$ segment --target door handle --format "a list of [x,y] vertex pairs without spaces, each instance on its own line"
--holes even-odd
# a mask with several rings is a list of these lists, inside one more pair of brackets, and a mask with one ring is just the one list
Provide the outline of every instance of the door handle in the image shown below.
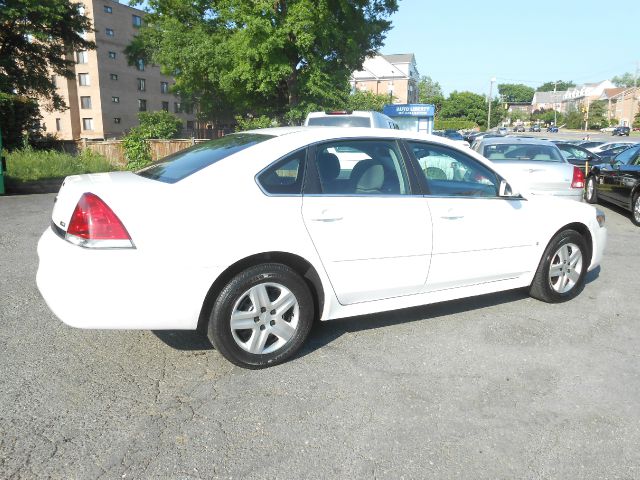
[[450,220],[452,220],[464,218],[464,215],[460,212],[456,210],[452,209],[451,209],[446,212],[446,214],[440,216],[440,218]]
[[313,218],[312,217],[312,221],[325,222],[332,222],[339,221],[343,219],[343,216],[338,215],[340,214],[333,213],[329,210],[323,210],[319,215]]

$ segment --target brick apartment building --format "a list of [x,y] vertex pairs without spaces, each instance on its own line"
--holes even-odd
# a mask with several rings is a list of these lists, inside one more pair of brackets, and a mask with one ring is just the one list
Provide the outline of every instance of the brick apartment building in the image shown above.
[[378,55],[365,59],[362,70],[353,72],[350,80],[352,89],[360,91],[368,91],[378,94],[389,95],[393,100],[388,103],[408,104],[407,103],[418,103],[418,88],[419,76],[416,65],[415,56],[411,54],[396,54],[392,55]]
[[124,50],[136,34],[144,19],[145,12],[111,0],[84,0],[84,14],[91,19],[95,32],[86,33],[88,39],[96,43],[96,50],[74,52],[75,68],[75,79],[69,79],[59,76],[54,78],[59,93],[65,100],[69,108],[64,111],[48,112],[41,108],[46,133],[56,134],[58,138],[68,140],[84,138],[91,139],[104,139],[121,137],[127,131],[138,124],[137,114],[142,111],[155,111],[164,110],[174,113],[183,120],[183,128],[189,131],[195,127],[195,117],[191,106],[181,104],[180,99],[168,92],[173,82],[172,77],[161,74],[159,66],[147,65],[140,61],[134,66],[129,66]]

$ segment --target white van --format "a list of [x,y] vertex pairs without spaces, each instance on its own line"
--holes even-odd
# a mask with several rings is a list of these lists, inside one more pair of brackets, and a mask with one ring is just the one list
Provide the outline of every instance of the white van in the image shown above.
[[399,129],[398,124],[392,119],[386,115],[375,111],[330,111],[326,112],[312,112],[308,114],[304,124],[306,126],[326,126],[349,127],[365,127],[376,128]]

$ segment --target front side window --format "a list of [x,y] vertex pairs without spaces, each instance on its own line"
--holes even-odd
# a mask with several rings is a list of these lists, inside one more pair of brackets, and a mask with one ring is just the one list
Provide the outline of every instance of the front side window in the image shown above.
[[141,176],[167,183],[175,183],[198,171],[234,154],[272,138],[270,135],[240,133],[225,136],[178,152],[167,157],[136,173]]
[[560,149],[561,153],[565,159],[573,158],[577,159],[586,160],[588,154],[584,151],[574,147],[570,145],[559,145],[558,148]]
[[629,165],[634,157],[638,152],[638,148],[629,148],[619,153],[615,158],[615,162],[619,164]]
[[430,195],[440,196],[489,197],[497,197],[499,190],[499,178],[493,171],[474,159],[454,149],[424,142],[408,142],[419,164],[421,173],[424,175]]
[[321,193],[332,195],[402,195],[410,193],[404,162],[396,141],[390,140],[368,139],[370,140],[346,140],[327,143],[320,145],[317,150],[315,161],[321,187]]
[[303,171],[304,163],[306,155],[306,148],[288,155],[271,166],[259,175],[258,182],[264,191],[270,194],[293,195],[298,195],[302,193]]

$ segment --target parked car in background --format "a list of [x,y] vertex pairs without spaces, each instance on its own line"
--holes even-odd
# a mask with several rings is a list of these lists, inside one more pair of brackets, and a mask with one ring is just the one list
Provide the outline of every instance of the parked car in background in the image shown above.
[[618,135],[619,136],[629,136],[630,134],[630,127],[626,126],[616,126],[612,132],[613,137],[614,136]]
[[612,163],[606,163],[596,166],[591,170],[587,179],[585,198],[587,202],[592,203],[603,201],[609,202],[619,206],[631,212],[631,219],[635,225],[640,226],[640,144],[627,149],[613,158]]
[[600,132],[606,133],[608,132],[612,132],[614,131],[616,127],[612,126],[608,126],[610,127],[605,127],[600,129]]
[[[245,368],[264,368],[290,359],[304,343],[315,321],[356,316],[524,287],[534,297],[550,303],[574,298],[583,289],[586,273],[599,265],[606,242],[605,215],[587,204],[518,194],[492,163],[470,150],[436,137],[391,129],[286,127],[231,134],[176,153],[140,171],[71,176],[64,181],[53,208],[51,222],[38,243],[37,286],[52,311],[64,322],[74,327],[112,329],[202,329],[222,356]],[[350,150],[367,156],[341,177],[339,162],[330,149]]]
[[497,132],[497,133],[501,135],[505,135],[509,132],[508,131],[506,127],[498,127]]
[[580,146],[570,144],[561,142],[554,142],[566,160],[573,165],[581,167],[585,167],[587,162],[591,165],[599,164],[604,161],[596,154]]
[[513,127],[513,132],[517,132],[515,133],[521,132],[525,132],[525,128],[524,125],[517,125]]
[[541,126],[538,124],[534,124],[530,126],[529,131],[532,132],[541,132]]
[[557,126],[553,126],[552,124],[552,126],[548,126],[546,131],[550,133],[557,133],[559,130]]
[[482,139],[474,144],[474,149],[499,167],[509,178],[513,178],[520,187],[535,195],[550,195],[582,202],[584,183],[584,174],[581,169],[567,162],[556,145],[549,141],[532,138],[514,137]]
[[445,129],[443,132],[443,136],[448,139],[460,142],[462,144],[467,147],[470,147],[470,143],[465,140],[462,135],[458,131],[451,129]]
[[580,146],[586,149],[590,149],[594,147],[597,147],[605,143],[604,141],[599,141],[581,140],[577,140],[575,141],[567,141],[564,143],[569,143]]
[[594,153],[599,153],[616,147],[625,146],[631,146],[636,145],[636,142],[628,141],[619,141],[615,142],[610,142],[602,143],[599,145],[592,147],[584,147]]
[[305,126],[363,127],[374,128],[378,128],[399,129],[398,124],[388,116],[376,111],[327,111],[325,112],[310,112],[305,121]]
[[612,160],[615,156],[632,147],[631,145],[622,145],[615,147],[602,151],[598,154],[603,161],[608,162]]

